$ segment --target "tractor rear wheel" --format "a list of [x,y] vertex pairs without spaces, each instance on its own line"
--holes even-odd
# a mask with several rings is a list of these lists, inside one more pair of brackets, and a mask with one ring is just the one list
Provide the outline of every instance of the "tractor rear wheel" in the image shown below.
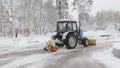
[[66,39],[66,47],[69,49],[74,49],[75,48],[77,44],[77,40],[75,35],[73,34],[69,34]]
[[86,48],[89,44],[89,42],[88,38],[83,38],[82,41],[83,44]]

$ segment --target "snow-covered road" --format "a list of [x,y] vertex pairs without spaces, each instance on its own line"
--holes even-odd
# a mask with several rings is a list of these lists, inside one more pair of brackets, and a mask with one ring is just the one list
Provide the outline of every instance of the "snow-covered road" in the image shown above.
[[75,49],[69,50],[65,48],[67,47],[59,48],[58,51],[53,53],[49,52],[45,52],[43,49],[45,45],[45,42],[49,40],[51,36],[52,35],[44,35],[28,37],[23,37],[15,39],[9,38],[0,38],[0,68],[120,68],[120,59],[117,58],[113,56],[112,51],[112,45],[116,42],[120,42],[119,37],[115,36],[105,37],[101,37],[99,36],[104,34],[99,34],[103,32],[100,32],[98,35],[98,32],[92,32],[92,33],[90,37],[90,33],[88,32],[89,36],[87,35],[88,37],[93,38],[93,34],[94,36],[94,38],[97,39],[97,45],[95,46],[83,47],[82,45],[78,45]]
[[49,53],[44,51],[44,50],[37,48],[39,49],[27,50],[22,51],[17,51],[9,53],[1,54],[0,57],[0,68],[107,68],[104,64],[97,60],[93,58],[95,52],[103,52],[103,50],[108,49],[110,49],[112,45],[112,42],[101,42],[96,46],[90,46],[86,48],[85,49],[82,45],[78,45],[75,49],[71,50],[67,50],[64,46],[64,48],[60,48],[57,52],[53,53]]
[[[81,46],[78,46],[77,48],[66,53],[60,53],[53,55],[55,56],[51,58],[48,60],[52,62],[49,62],[48,66],[47,64],[45,68],[106,68],[106,66],[102,63],[97,60],[96,60],[92,57],[94,54],[94,52],[100,52],[105,49],[109,49],[111,46],[111,44],[109,43],[105,44],[108,46],[98,46],[100,45],[96,46],[92,46],[85,48]],[[55,59],[56,56],[61,56],[59,58]]]

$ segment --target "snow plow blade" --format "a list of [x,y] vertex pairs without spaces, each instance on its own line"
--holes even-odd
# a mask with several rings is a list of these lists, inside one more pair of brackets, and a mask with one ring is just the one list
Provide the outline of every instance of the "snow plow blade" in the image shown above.
[[89,41],[89,45],[96,45],[96,40],[94,39],[90,39]]
[[[89,45],[95,46],[96,44],[96,40],[94,39],[89,39]],[[80,45],[82,45],[82,40],[78,40],[77,43]]]

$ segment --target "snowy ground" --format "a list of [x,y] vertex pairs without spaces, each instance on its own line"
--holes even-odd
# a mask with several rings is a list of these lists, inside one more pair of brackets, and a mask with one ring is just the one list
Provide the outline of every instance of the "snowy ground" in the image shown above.
[[117,58],[113,56],[112,51],[112,46],[115,42],[116,43],[120,42],[120,38],[119,33],[109,34],[112,36],[105,37],[101,37],[101,35],[108,35],[106,31],[87,31],[84,35],[92,39],[97,39],[97,45],[95,46],[90,46],[86,48],[85,49],[82,45],[78,45],[75,49],[69,50],[64,47],[63,48],[59,48],[57,52],[53,53],[47,52],[46,53],[43,49],[47,40],[50,40],[52,33],[44,35],[33,35],[29,37],[21,37],[23,36],[16,38],[0,38],[0,68],[119,68],[120,66],[120,59]]

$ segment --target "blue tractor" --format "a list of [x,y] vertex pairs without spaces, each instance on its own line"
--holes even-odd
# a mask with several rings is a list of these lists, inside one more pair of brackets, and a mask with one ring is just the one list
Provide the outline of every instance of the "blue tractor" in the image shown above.
[[86,48],[89,44],[89,42],[88,38],[84,37],[83,36],[83,31],[79,28],[81,27],[77,25],[77,21],[63,20],[59,20],[61,21],[57,21],[57,29],[55,33],[55,36],[54,34],[52,38],[53,38],[54,41],[55,39],[55,44],[59,47],[63,47],[64,45],[68,48],[66,49],[74,49],[77,45],[78,41],[82,41],[81,42]]

